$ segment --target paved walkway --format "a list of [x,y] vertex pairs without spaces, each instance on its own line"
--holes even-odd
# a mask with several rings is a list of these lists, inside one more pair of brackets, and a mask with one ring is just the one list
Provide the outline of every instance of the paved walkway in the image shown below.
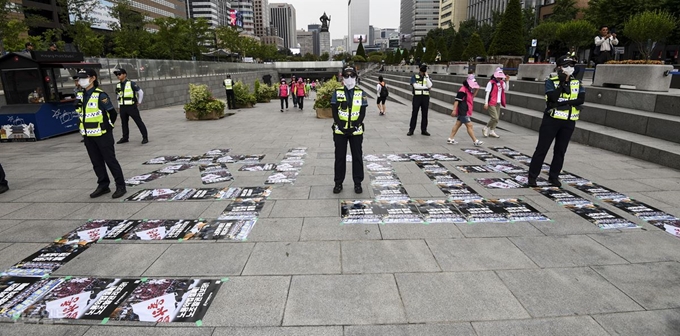
[[[389,102],[387,116],[379,117],[371,99],[364,143],[365,154],[452,152],[463,161],[443,163],[486,198],[518,196],[551,218],[552,222],[437,224],[340,225],[339,199],[355,199],[349,174],[342,194],[332,195],[333,145],[329,119],[316,119],[309,100],[304,113],[293,109],[281,114],[277,103],[261,104],[218,121],[186,122],[181,106],[143,111],[151,142],[143,147],[136,127],[131,124],[131,143],[117,146],[117,153],[127,178],[157,169],[141,163],[160,155],[199,155],[213,148],[231,148],[234,154],[265,154],[264,162],[278,163],[289,148],[308,146],[308,155],[295,185],[276,185],[246,242],[164,242],[156,243],[104,242],[96,244],[58,270],[58,275],[230,278],[222,286],[200,327],[180,323],[153,325],[138,323],[100,325],[77,321],[48,324],[0,323],[0,335],[503,335],[680,335],[680,240],[610,206],[603,206],[640,225],[642,229],[604,231],[531,189],[486,190],[472,178],[500,174],[473,175],[456,172],[454,165],[483,163],[459,149],[473,145],[465,133],[458,134],[459,145],[445,144],[454,118],[434,112],[430,117],[430,136],[406,136],[411,107]],[[0,270],[11,266],[88,219],[217,218],[229,201],[121,202],[106,196],[92,201],[88,196],[95,186],[95,177],[79,135],[73,134],[35,143],[0,144],[0,161],[6,169],[11,190],[0,196]],[[680,172],[599,149],[572,144],[564,169],[680,217]],[[445,198],[413,161],[392,164],[411,198]],[[531,155],[537,139],[537,133],[502,122],[501,139],[485,139],[485,146],[507,146]],[[168,187],[203,187],[197,169],[191,169],[130,189],[128,195],[141,188]],[[269,172],[238,172],[238,165],[230,164],[235,181],[208,186],[262,186]],[[374,197],[366,179],[362,199]]]

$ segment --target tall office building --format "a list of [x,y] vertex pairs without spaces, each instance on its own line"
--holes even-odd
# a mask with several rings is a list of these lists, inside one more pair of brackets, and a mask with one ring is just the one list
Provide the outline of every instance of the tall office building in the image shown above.
[[349,3],[348,38],[348,52],[352,53],[357,50],[360,40],[364,45],[368,45],[369,29],[370,5],[370,0],[354,0]]
[[270,14],[268,0],[254,0],[253,4],[254,6],[253,10],[254,14],[254,28],[255,36],[262,37],[272,35],[270,27],[271,25]]
[[375,42],[375,28],[371,25],[369,25],[369,30],[368,43],[366,44],[370,45],[373,45]]
[[308,30],[311,34],[312,32],[313,46],[313,54],[317,56],[320,56],[321,52],[320,51],[320,35],[319,35],[321,27],[321,24],[309,24],[308,26]]
[[[402,0],[401,13],[401,28],[402,38],[401,45],[405,48],[410,48],[424,38],[430,30],[437,28],[439,25],[439,16],[440,0]],[[409,4],[411,5],[409,9]]]
[[402,48],[411,48],[411,36],[414,22],[413,13],[414,0],[401,0],[400,17],[400,25],[399,29],[400,35],[400,44]]
[[197,19],[200,18],[206,19],[211,27],[218,27],[225,24],[228,19],[228,15],[229,3],[225,0],[187,0],[187,11],[188,17]]
[[[487,23],[491,24],[494,9],[504,13],[507,6],[508,0],[468,0],[468,6],[467,19],[475,18],[478,23]],[[554,0],[522,0],[522,8],[535,8],[538,10],[543,5],[554,3]]]
[[297,30],[296,33],[297,37],[297,41],[299,45],[300,51],[300,55],[305,55],[308,53],[313,54],[313,33],[303,30]]
[[291,4],[283,3],[269,3],[271,22],[276,34],[284,39],[284,48],[288,49],[292,48],[296,48],[297,44],[296,29],[296,13],[295,9]]
[[468,0],[441,0],[440,4],[439,19],[439,28],[446,29],[453,26],[456,30],[460,27],[460,23],[467,19]]
[[[241,14],[243,19],[243,34],[255,36],[254,13],[254,5],[253,0],[235,0],[231,2],[232,9],[238,10]],[[157,0],[160,1],[166,1],[164,0]]]

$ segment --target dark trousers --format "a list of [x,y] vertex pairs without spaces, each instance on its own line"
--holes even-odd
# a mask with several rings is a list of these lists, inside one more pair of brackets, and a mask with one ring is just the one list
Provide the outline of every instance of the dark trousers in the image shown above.
[[0,165],[0,186],[8,186],[8,182],[7,182],[5,173],[1,164]]
[[226,90],[226,97],[228,109],[234,109],[236,108],[235,95],[233,90]]
[[418,95],[414,95],[412,102],[412,115],[410,120],[410,124],[409,131],[412,132],[415,130],[417,122],[419,109],[422,111],[421,132],[426,132],[428,124],[429,96]]
[[335,149],[334,182],[337,184],[342,184],[344,180],[346,172],[346,161],[347,147],[348,141],[351,152],[352,158],[352,176],[355,185],[360,185],[364,178],[362,146],[363,135],[351,135],[349,136],[336,134],[334,133],[333,137],[335,145]]
[[140,112],[136,105],[125,106],[127,105],[120,105],[120,112],[122,127],[123,136],[121,137],[124,139],[129,139],[129,120],[131,117],[139,129],[142,135],[143,139],[148,139],[148,134],[147,129],[141,117]]
[[93,166],[94,171],[97,177],[97,182],[99,187],[105,188],[109,186],[110,180],[106,169],[107,165],[115,181],[116,187],[125,187],[125,181],[121,167],[115,156],[114,138],[111,129],[105,134],[98,137],[84,137],[84,143]]
[[303,106],[304,96],[298,96],[297,99],[297,103],[299,108],[302,109],[303,109]]
[[294,94],[290,97],[292,97],[293,106],[296,107],[297,107],[298,103],[298,97]]
[[285,103],[285,108],[288,109],[288,97],[280,97],[281,105],[281,109],[284,109],[284,101]]
[[597,64],[603,64],[612,59],[611,51],[601,51],[597,58]]
[[550,167],[549,176],[550,179],[558,179],[563,167],[564,159],[570,139],[575,129],[575,121],[563,120],[556,119],[544,114],[544,116],[539,131],[539,137],[537,146],[532,158],[528,176],[531,178],[537,178],[541,171],[542,166],[548,151],[554,139],[555,141],[553,159]]

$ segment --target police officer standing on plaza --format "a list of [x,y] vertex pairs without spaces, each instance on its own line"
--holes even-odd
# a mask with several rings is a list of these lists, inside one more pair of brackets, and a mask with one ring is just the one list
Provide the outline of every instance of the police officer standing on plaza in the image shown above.
[[573,77],[575,60],[566,54],[557,60],[558,71],[557,76],[551,77],[545,81],[546,108],[539,131],[538,143],[530,164],[528,179],[529,186],[534,187],[538,186],[536,180],[540,173],[546,155],[554,139],[555,142],[553,157],[549,173],[549,182],[552,186],[561,187],[559,175],[563,167],[564,159],[570,139],[575,129],[575,123],[579,118],[580,110],[585,101],[585,90],[578,79]]
[[233,89],[233,80],[231,79],[231,75],[228,74],[226,79],[223,82],[223,86],[225,87],[226,93],[226,97],[228,108],[229,109],[235,109],[236,107],[234,90]]
[[98,186],[94,192],[89,195],[92,199],[110,192],[110,180],[106,169],[107,165],[115,181],[116,189],[111,198],[119,198],[126,194],[125,180],[120,165],[115,156],[113,129],[117,114],[108,95],[98,88],[97,73],[92,69],[78,71],[79,85],[84,89],[78,92],[76,99],[76,111],[79,115],[79,126],[80,132],[84,137],[84,143],[96,174]]
[[138,105],[142,103],[144,94],[143,90],[134,82],[127,79],[127,74],[125,69],[121,68],[113,72],[121,82],[116,84],[116,91],[118,98],[123,133],[122,137],[116,144],[120,144],[129,142],[129,120],[131,117],[139,129],[143,138],[141,143],[144,144],[148,143],[148,133],[145,125],[141,117]]
[[432,87],[432,83],[427,73],[427,64],[422,64],[419,69],[419,73],[413,75],[410,81],[413,96],[412,101],[412,113],[409,130],[407,136],[413,135],[417,123],[419,108],[422,112],[421,129],[421,134],[427,136],[431,134],[427,132],[430,89]]
[[334,179],[335,185],[332,192],[336,194],[342,192],[346,169],[346,165],[347,143],[349,142],[352,159],[352,174],[355,193],[362,193],[363,191],[361,184],[364,178],[362,145],[364,128],[363,121],[365,117],[368,104],[367,96],[360,88],[356,87],[357,72],[355,68],[351,67],[346,67],[342,73],[344,87],[336,89],[331,96],[331,106],[334,123],[332,127],[335,147]]

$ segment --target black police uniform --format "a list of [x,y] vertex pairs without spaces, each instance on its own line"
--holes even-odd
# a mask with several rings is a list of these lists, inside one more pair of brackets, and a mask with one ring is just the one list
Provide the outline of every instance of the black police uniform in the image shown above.
[[0,193],[2,193],[8,190],[8,182],[7,182],[5,173],[1,164],[0,165]]
[[131,87],[134,93],[133,96],[133,103],[128,105],[124,102],[119,104],[120,114],[122,125],[122,137],[118,143],[129,142],[129,119],[132,118],[140,131],[144,142],[148,142],[148,131],[142,119],[137,105],[138,101],[137,95],[140,88],[137,83],[126,78],[124,81],[120,82],[120,91],[116,90],[118,95],[122,96],[128,81],[131,83]]
[[[411,77],[410,83],[412,87],[412,92],[413,96],[412,101],[412,115],[410,121],[408,136],[412,135],[417,125],[418,114],[419,110],[422,111],[421,132],[424,135],[431,135],[427,132],[428,122],[429,100],[430,100],[429,89],[420,89],[416,90],[412,85],[417,83],[426,86],[429,80],[429,76],[421,76],[420,74],[416,74]],[[426,66],[422,66],[420,70],[424,72],[427,70]]]
[[[339,104],[337,101],[336,91],[334,91],[331,98],[331,106],[334,122],[333,129],[334,131],[333,138],[335,146],[334,179],[336,187],[341,186],[345,178],[346,170],[346,158],[348,142],[351,151],[352,159],[352,176],[355,187],[355,192],[360,193],[362,192],[361,184],[364,179],[362,143],[363,143],[363,134],[357,135],[352,134],[359,125],[363,128],[363,121],[365,117],[368,101],[364,91],[362,94],[362,103],[358,118],[349,129],[343,129],[345,123],[340,120],[339,115]],[[351,90],[344,87],[346,102],[346,110],[351,112],[356,87]],[[336,124],[345,134],[339,134],[335,133]]]
[[[114,179],[117,190],[126,190],[125,181],[121,167],[115,156],[115,147],[113,135],[113,128],[107,121],[107,119],[114,123],[116,119],[115,110],[108,95],[102,91],[99,96],[99,108],[104,115],[104,121],[102,124],[102,128],[106,129],[106,133],[100,136],[91,137],[85,136],[84,143],[91,161],[95,173],[97,177],[98,190],[106,190],[109,188],[110,180],[106,169],[107,165]],[[83,104],[83,102],[88,102],[95,88],[95,87],[84,91],[82,101],[76,101],[77,106],[81,106],[84,110],[87,103]]]

